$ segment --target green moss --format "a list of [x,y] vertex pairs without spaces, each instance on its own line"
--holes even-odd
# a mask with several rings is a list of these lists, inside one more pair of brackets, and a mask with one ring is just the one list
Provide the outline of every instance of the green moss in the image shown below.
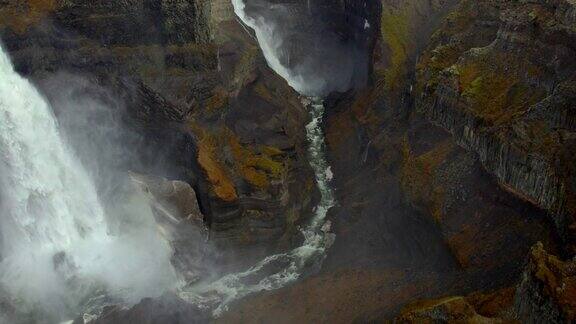
[[544,89],[532,86],[523,81],[519,74],[532,68],[516,60],[497,55],[470,59],[458,66],[456,71],[461,95],[466,98],[473,113],[491,124],[504,124],[523,114],[528,108],[545,97],[546,93]]
[[432,51],[426,52],[420,59],[417,65],[417,72],[418,76],[417,81],[417,91],[421,92],[426,88],[433,91],[437,86],[439,82],[441,72],[457,63],[458,60],[463,50],[459,44],[448,44],[446,45],[440,45]]
[[385,11],[381,17],[381,33],[384,40],[390,51],[390,58],[389,65],[384,72],[385,85],[387,90],[391,91],[395,91],[399,85],[401,79],[407,71],[406,66],[408,59],[408,50],[410,38],[409,11],[406,7],[396,11]]
[[[233,134],[229,132],[228,139],[235,161],[235,167],[240,175],[250,184],[258,188],[267,188],[270,184],[271,180],[281,178],[286,171],[284,163],[275,159],[280,157],[279,150],[267,146],[259,149],[250,149],[241,144]],[[261,153],[256,153],[252,151],[258,151]]]

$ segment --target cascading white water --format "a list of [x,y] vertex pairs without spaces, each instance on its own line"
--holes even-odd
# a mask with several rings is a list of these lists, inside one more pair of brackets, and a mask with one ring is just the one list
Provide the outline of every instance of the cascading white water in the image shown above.
[[152,213],[145,199],[135,191],[124,196],[126,200],[114,217],[129,219],[133,223],[122,233],[113,233],[108,226],[109,218],[95,188],[94,182],[75,156],[60,133],[57,122],[49,105],[30,82],[15,72],[8,57],[0,46],[0,267],[0,287],[2,294],[20,313],[37,312],[47,323],[64,319],[84,310],[90,299],[102,294],[116,302],[134,303],[147,296],[157,296],[167,289],[175,288],[178,281],[170,263],[171,247],[157,233]]
[[[93,179],[76,158],[61,134],[50,107],[34,87],[14,71],[7,56],[0,50],[0,200],[2,209],[0,216],[0,289],[21,312],[39,311],[52,317],[49,321],[65,319],[94,305],[100,306],[105,303],[136,303],[143,297],[154,297],[169,289],[178,289],[183,298],[200,305],[207,305],[218,315],[233,301],[255,292],[281,288],[319,266],[334,238],[326,217],[329,209],[335,205],[334,194],[329,184],[332,176],[325,154],[325,145],[321,122],[325,111],[321,99],[304,99],[303,103],[309,109],[311,121],[306,128],[309,145],[309,159],[314,171],[321,198],[308,225],[301,230],[304,239],[302,245],[288,252],[268,256],[244,272],[228,274],[214,281],[202,282],[187,288],[179,288],[181,283],[170,262],[171,248],[159,235],[147,200],[142,194],[130,193],[125,195],[126,204],[114,207],[115,215],[100,201]],[[324,84],[311,86],[307,80],[283,66],[273,53],[277,51],[263,25],[258,25],[259,42],[271,67],[303,95],[313,95],[316,89],[324,89]],[[255,26],[243,12],[243,1],[233,0],[237,14],[251,27]],[[126,220],[128,227],[111,229],[111,216]],[[105,300],[94,302],[90,300],[101,298]]]
[[[334,241],[334,234],[330,233],[330,222],[326,220],[327,213],[336,203],[333,191],[330,184],[333,175],[325,155],[325,142],[322,127],[322,121],[324,114],[324,105],[321,99],[312,97],[305,97],[302,101],[310,113],[311,121],[306,127],[308,143],[308,154],[311,165],[314,171],[318,188],[321,194],[321,198],[307,227],[300,229],[304,239],[302,245],[288,252],[269,256],[259,262],[244,272],[229,274],[215,281],[204,282],[186,289],[180,295],[185,299],[196,304],[210,308],[215,306],[214,314],[218,315],[227,309],[229,303],[249,294],[265,290],[274,290],[285,286],[301,277],[305,272],[320,266],[325,257],[326,251]],[[267,25],[264,21],[260,22],[247,16],[244,10],[245,6],[243,0],[232,0],[236,15],[246,24],[255,30],[257,39],[270,67],[282,77],[297,91],[304,95],[314,94],[316,89],[323,89],[325,84],[311,86],[306,79],[282,65],[276,54],[279,50],[279,43],[274,41],[273,26]]]
[[326,250],[330,247],[335,237],[330,231],[330,223],[326,219],[327,213],[335,204],[335,199],[333,191],[329,183],[332,178],[332,174],[325,155],[325,142],[321,124],[324,112],[324,106],[321,100],[304,99],[303,102],[309,109],[312,119],[306,127],[309,144],[308,152],[311,165],[314,171],[321,198],[307,227],[300,229],[304,239],[302,245],[288,252],[269,256],[259,262],[246,271],[227,275],[215,281],[205,282],[182,291],[181,296],[186,300],[199,305],[209,307],[216,305],[214,312],[217,316],[227,309],[228,304],[233,301],[255,292],[278,289],[298,279],[307,270],[317,268],[324,259]]
[[[234,12],[244,25],[252,29],[268,64],[273,70],[288,82],[290,86],[303,96],[314,97],[323,97],[334,91],[344,92],[352,88],[364,85],[367,81],[368,69],[368,53],[364,38],[352,40],[352,31],[348,38],[335,31],[322,18],[315,15],[312,10],[312,2],[255,0],[250,1],[240,0],[231,0],[234,7]],[[356,30],[358,22],[351,24],[352,19],[347,19],[351,30]],[[361,26],[364,28],[364,19]]]

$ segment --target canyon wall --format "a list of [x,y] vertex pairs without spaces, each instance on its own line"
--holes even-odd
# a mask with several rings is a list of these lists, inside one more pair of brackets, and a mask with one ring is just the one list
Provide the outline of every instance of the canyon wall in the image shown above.
[[549,212],[560,234],[571,243],[574,238],[575,193],[574,178],[574,105],[575,49],[573,45],[575,38],[574,3],[567,1],[506,2],[476,1],[463,1],[434,36],[431,43],[418,62],[418,109],[430,120],[451,132],[460,145],[476,153],[487,170],[496,176],[504,187]]
[[[392,264],[397,254],[375,246],[382,244],[408,246],[422,244],[428,247],[427,254],[450,269],[434,279],[439,286],[450,281],[450,270],[459,278],[430,295],[443,296],[511,287],[520,278],[530,246],[542,239],[546,249],[563,257],[572,256],[572,194],[574,186],[573,101],[572,85],[574,57],[571,38],[574,30],[573,5],[569,2],[531,1],[382,1],[378,40],[374,49],[372,83],[365,89],[331,96],[326,128],[337,186],[347,190],[339,197],[342,209],[335,217],[337,240],[334,248],[341,262],[329,258],[328,266],[346,267],[363,257],[360,251],[347,259],[344,246],[363,246],[357,251],[370,250],[372,255],[386,255],[385,263]],[[421,233],[417,243],[403,237],[415,234],[402,229],[421,226],[428,221],[428,233],[436,233],[456,264],[451,267],[443,254],[433,248],[436,243]],[[421,268],[434,264],[414,247],[411,264],[422,262]],[[458,298],[454,302],[460,312],[468,306]],[[409,224],[409,217],[418,219],[419,225]],[[563,243],[555,244],[557,235]],[[507,293],[508,301],[515,295]],[[363,233],[355,238],[354,231]]]
[[147,169],[134,171],[150,172],[187,181],[194,187],[213,243],[238,250],[255,244],[263,247],[252,254],[262,254],[264,250],[289,245],[296,239],[296,227],[310,211],[316,196],[314,177],[306,159],[305,132],[308,116],[297,95],[285,82],[269,70],[255,40],[236,22],[230,1],[177,0],[155,1],[141,0],[119,1],[102,1],[48,0],[44,1],[3,1],[0,5],[0,36],[11,56],[18,71],[43,85],[50,86],[50,78],[54,73],[84,76],[98,86],[109,89],[114,98],[95,98],[103,102],[118,101],[117,109],[126,109],[126,124],[143,135],[149,149],[141,157]]

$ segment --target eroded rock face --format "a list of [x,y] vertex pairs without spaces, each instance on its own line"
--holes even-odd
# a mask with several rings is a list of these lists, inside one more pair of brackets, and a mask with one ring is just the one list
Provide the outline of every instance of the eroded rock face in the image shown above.
[[193,222],[199,226],[203,226],[203,216],[199,208],[195,191],[188,183],[181,181],[170,181],[164,178],[138,174],[134,173],[130,173],[131,179],[139,186],[141,190],[150,195],[164,210],[157,212],[169,214],[163,216],[172,218],[172,221],[178,222],[183,220]]
[[341,92],[365,86],[368,78],[370,52],[373,35],[377,30],[377,26],[371,19],[373,14],[379,12],[378,2],[361,0],[357,1],[336,1],[314,0],[307,1],[273,0],[235,1],[236,10],[247,25],[253,28],[270,66],[301,94],[316,97],[323,97],[332,92]]
[[436,300],[425,300],[417,302],[405,307],[395,319],[397,323],[441,322],[446,323],[458,322],[485,323],[570,323],[574,321],[576,305],[574,295],[576,291],[576,264],[574,260],[563,261],[546,251],[542,243],[536,243],[531,250],[520,281],[517,285],[488,293],[474,293],[464,297],[448,297]]
[[498,318],[491,318],[478,314],[473,302],[464,297],[448,297],[443,299],[423,302],[412,305],[404,309],[401,314],[393,321],[396,323],[487,323],[505,323],[505,320]]
[[[393,318],[402,306],[419,298],[466,294],[472,290],[490,291],[514,285],[522,271],[526,254],[535,242],[542,240],[554,247],[555,237],[546,219],[546,213],[498,186],[493,176],[485,170],[475,152],[462,148],[451,134],[416,111],[415,98],[421,94],[416,83],[416,62],[428,45],[432,36],[455,9],[459,1],[409,1],[381,1],[382,14],[370,21],[379,29],[373,52],[372,82],[367,88],[329,96],[325,124],[326,136],[339,206],[332,211],[333,228],[337,238],[329,252],[321,274],[285,289],[247,298],[234,306],[221,322],[264,322],[271,321],[300,322],[311,318],[318,321],[332,321],[367,322]],[[462,297],[450,302],[441,301],[415,317],[421,319],[440,313],[436,319],[473,319],[483,321],[500,321],[500,312],[483,308],[484,303]],[[491,43],[496,32],[490,24],[478,24],[477,34],[468,37],[485,46]],[[506,309],[510,309],[514,291],[509,288]],[[480,15],[497,15],[498,8],[489,8]]]
[[528,264],[517,289],[514,304],[517,317],[522,323],[566,323],[573,322],[576,318],[576,260],[562,261],[557,257],[548,253],[541,244],[537,244],[532,249],[529,256]]
[[418,87],[423,91],[418,101],[418,107],[430,120],[451,132],[460,145],[477,153],[485,168],[497,177],[506,188],[550,212],[559,232],[567,239],[573,240],[572,225],[576,211],[574,204],[574,164],[573,160],[575,135],[573,122],[574,78],[576,70],[574,39],[574,4],[569,1],[494,2],[490,1],[463,1],[451,15],[433,38],[432,44],[419,61]]
[[257,243],[275,242],[282,237],[285,245],[295,237],[297,225],[311,208],[315,190],[313,175],[306,158],[304,125],[308,122],[308,116],[295,93],[287,84],[268,69],[256,43],[236,22],[230,1],[176,0],[157,1],[141,0],[119,1],[10,1],[0,3],[0,34],[19,72],[36,80],[61,70],[85,76],[100,86],[107,88],[129,111],[129,125],[142,133],[158,154],[148,154],[145,158],[166,176],[187,181],[198,194],[201,209],[212,232],[211,238],[225,246],[248,246]]

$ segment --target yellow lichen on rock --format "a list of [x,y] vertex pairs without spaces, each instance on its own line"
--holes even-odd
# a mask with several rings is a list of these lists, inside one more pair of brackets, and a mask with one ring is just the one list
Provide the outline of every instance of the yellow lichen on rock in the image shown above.
[[280,150],[270,147],[263,147],[260,154],[256,154],[242,145],[234,135],[229,133],[229,144],[232,150],[238,171],[247,182],[256,187],[261,188],[265,188],[269,186],[272,179],[277,179],[281,177],[285,169],[283,163],[274,160],[273,157],[281,154]]
[[216,196],[222,200],[228,202],[236,200],[238,197],[234,184],[222,166],[216,151],[217,147],[216,138],[204,130],[196,126],[192,125],[191,126],[198,138],[198,162],[206,174],[209,181]]
[[[460,92],[470,103],[470,107],[474,114],[488,122],[497,124],[508,123],[525,112],[529,107],[543,98],[546,94],[544,90],[537,87],[530,86],[516,74],[536,69],[527,64],[521,68],[519,62],[508,62],[511,60],[498,54],[494,56],[478,57],[467,60],[456,67],[457,78]],[[514,65],[519,67],[515,69],[510,68]]]
[[405,66],[407,62],[410,43],[410,21],[409,10],[406,8],[391,8],[385,8],[381,18],[381,31],[382,37],[389,51],[389,63],[384,72],[385,87],[389,91],[394,92],[399,85],[401,79],[407,71]]

